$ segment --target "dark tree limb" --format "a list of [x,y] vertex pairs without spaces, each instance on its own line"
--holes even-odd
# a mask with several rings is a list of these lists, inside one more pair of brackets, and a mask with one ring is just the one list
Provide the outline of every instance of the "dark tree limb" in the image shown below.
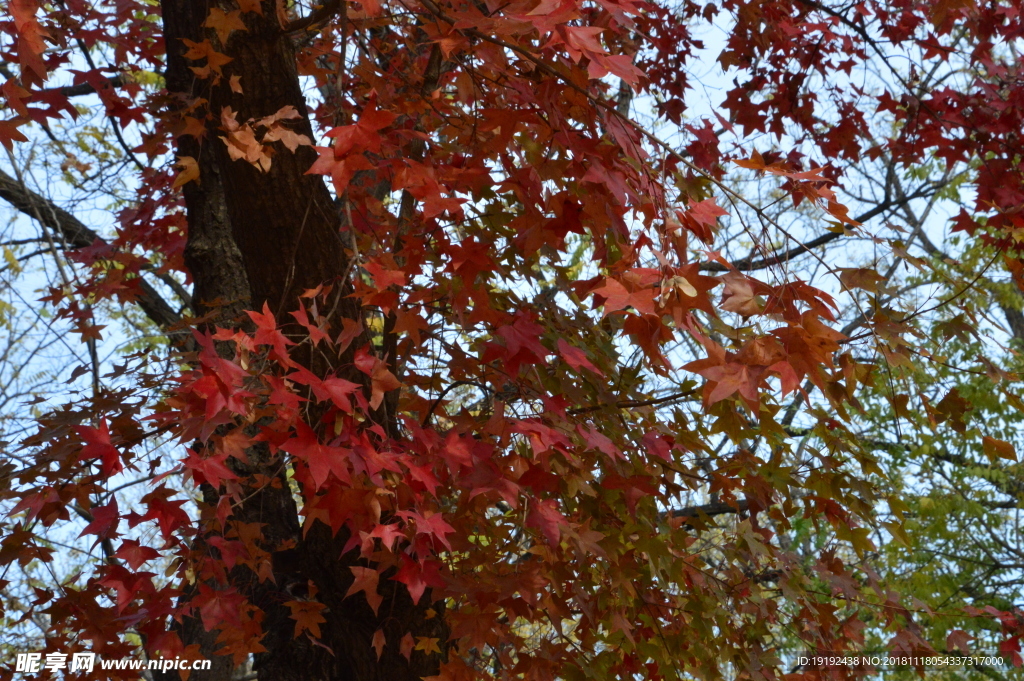
[[[63,241],[73,248],[81,248],[94,245],[97,241],[105,243],[101,237],[77,218],[50,200],[24,186],[14,178],[0,170],[0,197],[20,212],[38,221],[43,227],[51,230],[61,237]],[[165,332],[181,322],[181,317],[153,286],[140,276],[139,281],[140,294],[136,297],[136,301],[147,316]]]
[[343,0],[327,0],[326,2],[308,15],[290,22],[283,29],[285,33],[294,33],[303,31],[316,26],[328,20],[341,9]]
[[[80,83],[76,85],[57,88],[55,90],[60,94],[67,97],[83,96],[96,93],[96,89],[91,83]],[[106,87],[117,88],[121,87],[130,82],[130,78],[125,74],[117,74],[106,79],[104,84]]]
[[739,500],[734,505],[722,502],[717,502],[701,505],[689,506],[671,510],[663,514],[667,518],[697,518],[701,515],[705,515],[709,517],[714,517],[719,515],[736,514],[747,512],[750,506],[748,500]]
[[662,405],[694,395],[698,391],[695,387],[694,389],[685,390],[662,397],[645,400],[640,400],[622,401],[613,403],[593,405],[571,409],[565,413],[574,415],[593,412],[608,408],[617,409],[636,408],[641,407]]
[[462,385],[468,385],[475,386],[479,388],[489,395],[493,392],[485,384],[474,381],[459,380],[452,383],[444,388],[428,409],[427,413],[423,419],[421,426],[426,427],[429,423],[434,412],[446,395],[453,389]]
[[[90,94],[94,94],[97,90],[91,83],[80,83],[75,85],[42,90],[34,93],[34,96],[40,93],[49,93],[56,92],[64,96],[69,97],[82,96]],[[132,80],[127,74],[119,73],[106,79],[105,85],[114,88],[121,87]],[[11,71],[6,64],[0,63],[0,75],[13,80],[20,82],[18,75]]]
[[[999,492],[1010,497],[1012,501],[1005,507],[1014,508],[1018,506],[1024,498],[1024,482],[1009,475],[1003,477],[995,477],[985,480]],[[1001,470],[1002,467],[992,464],[980,464],[973,461],[964,455],[946,451],[933,454],[934,459],[962,468],[979,468],[991,470]]]

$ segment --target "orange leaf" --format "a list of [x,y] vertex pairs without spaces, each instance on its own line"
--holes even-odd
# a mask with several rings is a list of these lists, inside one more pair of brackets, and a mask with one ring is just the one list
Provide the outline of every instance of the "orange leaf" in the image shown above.
[[[39,82],[46,77],[46,69],[42,57],[46,49],[46,44],[42,38],[50,36],[35,17],[40,3],[36,0],[11,0],[8,9],[14,20],[14,26],[17,37],[17,49],[19,61],[23,68],[32,71]],[[26,87],[32,79],[28,74],[23,72]]]
[[174,180],[173,187],[178,188],[194,180],[199,185],[200,171],[196,159],[188,155],[183,157],[179,157],[175,167],[180,168],[180,171]]
[[756,296],[753,286],[746,276],[731,271],[722,277],[725,283],[721,305],[723,310],[737,313],[745,317],[758,314],[762,311],[762,307]]
[[[346,598],[356,593],[363,592],[368,603],[376,616],[383,598],[377,591],[379,579],[379,574],[375,569],[357,566],[351,566],[350,568],[355,578],[345,595]],[[378,651],[378,658],[380,654]]]
[[374,633],[371,645],[375,650],[377,655],[377,659],[379,660],[386,644],[386,638],[384,633],[380,628]]
[[370,407],[375,410],[381,403],[386,392],[400,388],[403,384],[387,369],[387,363],[361,349],[357,354],[355,362],[357,368],[371,377],[371,394]]
[[411,633],[406,633],[400,641],[400,652],[407,660],[411,660],[411,654],[414,648],[414,640]]
[[1014,447],[1011,443],[988,436],[983,436],[983,448],[989,459],[994,461],[997,458],[1005,459],[1016,462],[1017,458],[1016,452]]
[[325,623],[326,619],[322,616],[321,611],[327,607],[323,604],[315,601],[289,601],[285,603],[291,610],[291,618],[296,622],[293,636],[297,637],[304,631],[309,631],[314,638],[321,638],[320,624]]
[[205,27],[214,29],[222,45],[226,43],[228,38],[233,31],[248,31],[241,19],[241,10],[235,10],[226,12],[216,7],[212,8],[203,25]]
[[208,68],[217,74],[222,75],[221,67],[234,60],[233,58],[226,55],[215,50],[209,40],[205,40],[199,43],[183,38],[182,42],[189,48],[184,57],[190,60],[197,60],[206,59]]

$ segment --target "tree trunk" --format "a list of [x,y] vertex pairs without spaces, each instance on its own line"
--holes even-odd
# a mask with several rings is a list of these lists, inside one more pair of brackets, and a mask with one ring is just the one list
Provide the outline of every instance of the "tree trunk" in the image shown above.
[[[162,8],[167,54],[167,86],[178,114],[201,119],[208,114],[205,137],[179,136],[177,154],[197,159],[200,178],[184,186],[189,232],[185,258],[195,284],[195,309],[212,323],[224,326],[243,324],[241,312],[267,305],[279,320],[297,306],[299,293],[325,282],[334,283],[339,299],[334,323],[343,318],[362,320],[359,302],[341,295],[351,289],[344,279],[349,270],[341,235],[342,222],[322,177],[304,174],[315,158],[314,150],[302,146],[293,154],[279,144],[268,173],[229,155],[220,130],[222,108],[231,107],[239,123],[272,114],[290,104],[302,115],[292,126],[296,133],[313,136],[296,70],[292,43],[279,24],[275,2],[262,2],[263,15],[252,12],[243,15],[247,31],[234,31],[223,46],[213,30],[203,27],[213,3],[203,0],[163,0]],[[253,486],[233,515],[237,521],[262,524],[262,547],[272,555],[274,580],[261,580],[245,567],[231,572],[232,585],[263,611],[263,652],[254,656],[260,680],[413,680],[438,673],[437,657],[414,651],[409,661],[400,654],[400,639],[407,634],[446,639],[443,618],[432,616],[429,594],[416,606],[402,584],[382,577],[379,590],[384,599],[376,618],[362,594],[345,598],[359,550],[341,555],[347,536],[345,529],[336,537],[319,521],[303,538],[298,511],[283,469],[273,464],[265,442],[248,450],[249,463],[234,470],[243,478],[259,475],[277,479],[282,484]],[[315,643],[305,635],[294,638],[295,624],[286,605],[310,580],[317,587],[316,600],[325,605],[322,637]],[[186,59],[185,40],[209,43],[231,58],[220,78],[198,78],[190,67],[203,67],[205,62]],[[197,643],[209,651],[217,632],[205,632],[192,617],[179,629],[186,645]],[[344,378],[366,384],[366,377],[351,367],[352,349],[334,361]],[[208,674],[192,673],[198,681],[220,681],[231,667],[221,661]],[[309,355],[296,358],[316,374],[325,375],[326,362]],[[386,634],[386,645],[379,661],[370,641],[379,628]],[[230,77],[237,76],[241,92],[231,90]],[[221,9],[232,12],[238,7],[232,2]]]

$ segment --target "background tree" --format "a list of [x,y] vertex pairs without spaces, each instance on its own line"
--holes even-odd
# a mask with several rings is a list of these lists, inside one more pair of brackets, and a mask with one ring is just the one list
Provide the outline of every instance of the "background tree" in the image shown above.
[[[955,650],[973,634],[1010,654],[1019,648],[1013,515],[1021,497],[1012,438],[1019,400],[1006,343],[1021,325],[1019,294],[991,270],[1019,271],[1021,80],[1015,63],[1021,24],[1013,3],[827,3],[441,2],[183,2],[53,3],[11,0],[3,27],[7,114],[0,130],[9,158],[0,194],[20,215],[4,245],[9,401],[34,394],[37,406],[11,410],[0,580],[15,581],[4,604],[13,647],[120,655],[207,657],[216,663],[197,678],[738,677],[835,673],[798,667],[797,652],[854,650],[879,643],[899,651]],[[986,526],[968,552],[950,550],[951,524]],[[47,388],[69,363],[72,399]],[[990,315],[993,292],[1009,331]],[[43,310],[28,292],[44,286]]]

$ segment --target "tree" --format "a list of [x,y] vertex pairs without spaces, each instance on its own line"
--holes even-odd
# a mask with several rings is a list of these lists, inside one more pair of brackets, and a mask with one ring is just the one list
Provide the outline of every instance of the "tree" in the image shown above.
[[[44,617],[46,650],[213,659],[194,679],[230,679],[251,669],[259,679],[700,677],[775,678],[781,673],[832,674],[792,663],[795,650],[850,651],[877,639],[901,653],[955,649],[965,637],[927,619],[928,610],[888,588],[890,541],[913,543],[901,520],[920,494],[886,474],[927,453],[878,436],[884,423],[958,424],[966,408],[959,388],[932,395],[949,362],[913,335],[926,328],[957,336],[990,329],[971,315],[999,257],[1019,281],[1021,80],[1015,58],[1022,29],[1015,3],[809,2],[642,3],[626,1],[285,3],[256,0],[89,3],[10,0],[4,29],[6,119],[0,125],[11,171],[0,176],[0,198],[42,227],[38,248],[57,268],[44,302],[84,345],[85,390],[63,405],[49,404],[4,467],[9,512],[0,546],[1,569],[46,565],[55,585],[51,594],[27,580],[7,624]],[[704,27],[728,33],[717,59],[733,83],[704,113],[692,103]],[[1007,655],[1019,648],[1019,608],[1003,602],[962,612],[993,623]],[[116,229],[91,228],[67,200],[98,180],[94,193],[118,208]],[[951,225],[969,237],[958,254],[935,248],[925,210],[962,203]],[[117,324],[159,328],[167,344],[133,344],[106,365],[99,354]],[[102,556],[65,572],[53,549],[63,526]],[[982,425],[980,450],[1019,472],[1009,434]],[[67,190],[32,187],[35,162]],[[1018,334],[1019,301],[1004,290],[1008,325]],[[35,161],[35,141],[64,165]],[[16,265],[23,240],[12,239],[5,252]],[[954,280],[948,295],[923,288]]]

